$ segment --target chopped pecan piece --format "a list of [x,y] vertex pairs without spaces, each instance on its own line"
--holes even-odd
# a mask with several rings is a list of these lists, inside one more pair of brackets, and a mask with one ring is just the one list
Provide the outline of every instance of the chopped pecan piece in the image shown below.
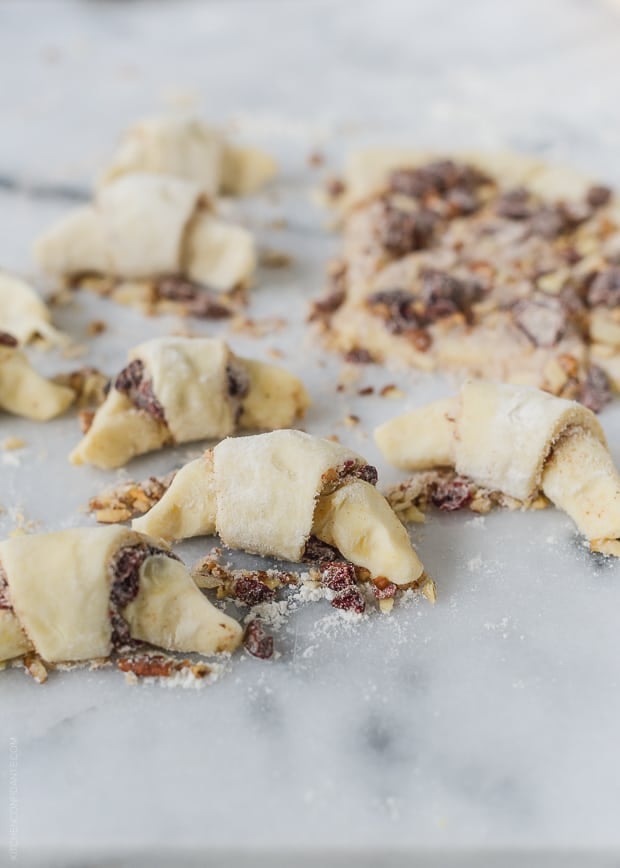
[[273,637],[266,632],[261,622],[255,619],[249,623],[245,631],[243,643],[248,653],[255,657],[262,659],[268,659],[273,656],[274,648],[274,642]]
[[196,678],[203,678],[210,674],[211,668],[205,664],[195,664],[188,660],[179,660],[160,654],[144,654],[121,657],[117,661],[117,666],[121,671],[133,674],[138,677],[169,677],[179,672],[189,669]]
[[523,299],[516,303],[513,309],[513,314],[516,325],[525,333],[535,346],[544,347],[551,347],[556,345],[564,334],[568,323],[567,311],[561,300],[553,297],[541,297],[537,299]]

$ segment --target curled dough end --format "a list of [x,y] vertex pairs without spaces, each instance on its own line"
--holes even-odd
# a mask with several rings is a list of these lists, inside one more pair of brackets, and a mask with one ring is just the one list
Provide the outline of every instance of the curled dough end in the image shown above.
[[32,368],[27,358],[18,350],[0,346],[0,408],[10,413],[37,421],[47,421],[63,414],[74,401],[76,396],[73,390],[47,380]]
[[256,192],[275,176],[277,171],[277,165],[274,159],[267,153],[251,147],[240,147],[228,146],[224,152],[222,184],[222,190],[225,194],[236,195],[244,195]]
[[171,484],[161,499],[145,514],[132,522],[132,528],[155,538],[162,539],[169,542],[204,535],[211,535],[215,533],[216,514],[216,497],[212,451],[208,451],[204,455],[181,468],[175,476]]
[[454,421],[458,408],[458,401],[454,398],[441,400],[409,412],[386,422],[377,428],[374,433],[375,440],[385,458],[396,467],[412,470],[424,470],[436,467],[453,465],[454,461]]
[[168,557],[154,556],[146,560],[140,571],[140,589],[135,600],[124,609],[123,615],[129,626],[132,637],[171,651],[209,655],[224,652],[232,652],[240,643],[242,636],[241,626],[210,603],[194,583],[184,565]]
[[549,499],[571,517],[581,532],[590,540],[603,541],[620,540],[620,478],[607,447],[589,431],[569,429],[556,445],[544,468],[542,478],[542,490]]
[[104,402],[96,413],[90,428],[70,455],[70,462],[75,465],[90,464],[103,469],[112,469],[123,465],[137,455],[160,448],[170,441],[170,433],[166,425],[146,413],[135,408],[126,396],[112,388]]
[[420,578],[423,572],[423,566],[411,544],[408,533],[391,508],[387,501],[373,485],[361,480],[345,485],[334,492],[319,498],[314,518],[313,534],[323,541],[337,548],[351,563],[367,569],[373,578],[384,577],[397,585],[410,583]]

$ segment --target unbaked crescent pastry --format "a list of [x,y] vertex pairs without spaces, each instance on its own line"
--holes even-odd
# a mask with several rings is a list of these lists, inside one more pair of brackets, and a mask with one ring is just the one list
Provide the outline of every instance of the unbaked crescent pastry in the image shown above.
[[27,358],[18,348],[18,340],[10,334],[0,331],[0,410],[37,421],[47,421],[60,415],[72,404],[76,396],[73,390],[45,379],[32,368]]
[[113,158],[100,177],[100,184],[104,185],[123,175],[144,172],[172,175],[199,183],[203,191],[212,197],[220,194],[241,195],[255,192],[275,175],[277,165],[269,155],[255,148],[231,146],[220,132],[191,117],[157,117],[141,121],[127,130]]
[[228,290],[248,284],[255,269],[256,257],[253,236],[243,228],[220,219],[212,212],[199,184],[192,181],[162,175],[141,173],[123,176],[98,191],[94,203],[78,208],[50,228],[35,244],[35,257],[44,272],[63,277],[96,274],[129,279],[146,279],[169,275],[182,276],[215,290]]
[[405,585],[420,579],[423,569],[405,529],[375,485],[377,478],[376,470],[360,456],[338,444],[294,430],[281,430],[266,434],[224,440],[204,455],[181,469],[160,501],[147,513],[133,522],[134,529],[168,540],[217,532],[226,546],[299,563],[311,536],[337,548],[347,560],[368,570],[373,578],[384,577],[398,585]]
[[526,504],[542,493],[571,517],[594,550],[620,556],[620,478],[610,455],[603,430],[595,415],[579,403],[558,398],[533,388],[481,381],[464,383],[458,396],[416,409],[382,425],[375,431],[375,438],[384,456],[398,467],[419,471],[442,467],[454,467],[459,474],[482,486],[499,491]]
[[0,272],[0,331],[11,334],[20,344],[26,344],[38,338],[49,344],[61,344],[67,341],[66,336],[52,326],[50,313],[44,302],[28,284],[14,276]]
[[34,652],[47,662],[71,662],[106,657],[133,639],[149,643],[168,650],[208,655],[236,649],[242,632],[238,623],[214,607],[196,586],[184,565],[170,552],[156,546],[153,540],[119,526],[105,528],[79,528],[32,536],[17,537],[0,543],[0,662]]
[[309,402],[303,383],[284,369],[257,361],[237,357],[221,339],[170,337],[147,341],[129,352],[129,364],[116,377],[105,401],[97,411],[90,428],[70,457],[74,464],[90,463],[105,468],[120,467],[133,457],[172,443],[184,443],[202,439],[220,439],[238,430],[271,429],[290,425],[297,415],[302,415]]

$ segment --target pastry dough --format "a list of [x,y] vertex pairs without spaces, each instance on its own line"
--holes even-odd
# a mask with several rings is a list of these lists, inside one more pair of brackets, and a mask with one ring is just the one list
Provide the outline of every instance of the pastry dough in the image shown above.
[[255,192],[275,175],[276,167],[274,160],[267,154],[255,148],[231,146],[220,132],[191,117],[159,117],[144,120],[134,125],[126,132],[116,153],[100,178],[100,185],[105,185],[124,175],[142,172],[171,175],[197,182],[203,191],[210,196],[221,194],[241,195]]
[[107,528],[80,528],[33,536],[15,538],[0,543],[0,559],[9,607],[0,609],[0,659],[5,660],[33,651],[48,662],[77,661],[109,656],[118,642],[118,620],[128,636],[172,651],[193,652],[207,655],[235,649],[241,639],[241,628],[236,622],[214,607],[195,585],[186,568],[169,553],[154,546],[152,540],[126,528],[112,526]]
[[35,246],[35,257],[44,271],[57,276],[72,277],[93,273],[128,279],[146,279],[172,275],[184,276],[209,288],[222,291],[248,285],[256,264],[253,236],[242,227],[226,223],[212,213],[199,184],[192,181],[161,175],[141,173],[123,176],[98,191],[94,203],[75,210],[40,237]]
[[40,339],[50,344],[61,344],[67,341],[66,336],[52,326],[50,313],[44,302],[28,284],[14,276],[0,272],[0,332],[6,332],[15,337],[19,344],[26,344],[36,339]]
[[578,403],[558,398],[533,388],[479,381],[464,383],[457,399],[439,402],[415,410],[382,425],[375,431],[375,438],[384,456],[396,466],[417,471],[449,466],[478,485],[501,492],[526,504],[542,493],[557,506],[567,512],[594,549],[620,555],[620,478],[609,453],[604,433],[595,415]]
[[148,513],[132,522],[135,529],[167,540],[217,532],[227,546],[267,556],[273,556],[296,562],[301,560],[309,537],[313,535],[338,548],[344,557],[356,565],[368,569],[373,577],[383,576],[400,586],[417,580],[424,571],[406,532],[383,497],[367,479],[376,479],[375,474],[362,457],[338,444],[294,430],[281,430],[267,434],[224,440],[210,452],[181,469],[160,501]]
[[618,315],[620,292],[620,204],[610,189],[595,184],[581,173],[531,157],[507,153],[457,153],[445,157],[409,149],[375,150],[354,153],[344,174],[344,193],[336,199],[343,216],[343,243],[340,258],[330,265],[329,292],[315,304],[312,316],[329,344],[354,360],[384,362],[425,371],[450,370],[482,378],[536,386],[564,398],[576,399],[598,412],[620,387]]
[[[104,468],[121,466],[136,455],[160,448],[168,443],[182,443],[202,439],[220,439],[240,429],[269,428],[290,425],[297,415],[302,415],[309,401],[302,383],[290,373],[271,365],[235,356],[225,342],[219,339],[170,337],[149,340],[129,352],[130,365],[118,376],[105,401],[96,413],[91,427],[70,457],[73,464],[91,463]],[[122,383],[128,371],[137,371],[139,385],[133,395]]]
[[0,410],[37,421],[47,421],[60,415],[72,404],[76,396],[74,390],[49,381],[36,372],[31,366],[26,356],[13,343],[18,343],[10,336],[0,332]]

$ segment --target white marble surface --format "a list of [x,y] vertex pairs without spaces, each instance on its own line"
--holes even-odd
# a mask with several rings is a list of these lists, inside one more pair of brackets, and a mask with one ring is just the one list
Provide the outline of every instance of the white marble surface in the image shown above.
[[[41,688],[16,671],[2,672],[0,736],[4,790],[0,812],[0,864],[7,860],[10,739],[17,739],[18,860],[40,864],[254,864],[291,865],[323,855],[327,864],[431,864],[616,865],[620,850],[619,655],[620,567],[586,555],[566,518],[550,510],[543,515],[435,516],[414,535],[426,565],[438,581],[440,597],[434,609],[422,601],[347,627],[325,602],[298,609],[275,635],[281,656],[268,664],[238,655],[218,682],[199,691],[127,685],[117,671],[57,673]],[[0,5],[0,264],[31,274],[29,243],[38,231],[72,204],[61,196],[42,196],[48,187],[83,190],[125,124],[146,113],[187,104],[275,150],[283,166],[276,194],[239,204],[237,211],[258,233],[262,243],[295,254],[289,271],[262,271],[251,305],[254,316],[280,313],[290,320],[290,331],[234,343],[240,350],[263,356],[270,346],[285,350],[287,365],[306,376],[315,402],[308,419],[309,431],[338,434],[379,464],[384,482],[394,479],[362,432],[339,424],[348,410],[359,413],[364,430],[383,417],[447,391],[450,384],[366,370],[359,385],[398,381],[409,390],[405,402],[335,394],[336,362],[321,367],[320,354],[304,336],[305,302],[320,288],[322,263],[338,242],[321,228],[324,219],[307,201],[306,189],[320,174],[305,165],[309,150],[320,145],[334,167],[345,149],[370,140],[517,147],[573,163],[619,183],[617,87],[620,11],[611,2],[458,0],[139,2],[23,2]],[[0,533],[11,532],[19,510],[46,529],[89,520],[80,509],[111,475],[65,464],[78,432],[72,417],[40,427],[0,418],[0,437],[22,435],[29,447],[0,464]],[[99,315],[110,323],[109,333],[94,340],[87,360],[113,371],[135,339],[172,330],[176,320],[150,320],[81,294],[57,319],[81,341],[88,321]],[[135,462],[131,475],[158,472],[183,459],[187,449]],[[617,406],[602,415],[618,460],[620,413]],[[75,363],[34,353],[36,364],[55,370]],[[179,548],[191,561],[211,544],[200,541]],[[285,231],[266,230],[265,217],[289,220]]]

